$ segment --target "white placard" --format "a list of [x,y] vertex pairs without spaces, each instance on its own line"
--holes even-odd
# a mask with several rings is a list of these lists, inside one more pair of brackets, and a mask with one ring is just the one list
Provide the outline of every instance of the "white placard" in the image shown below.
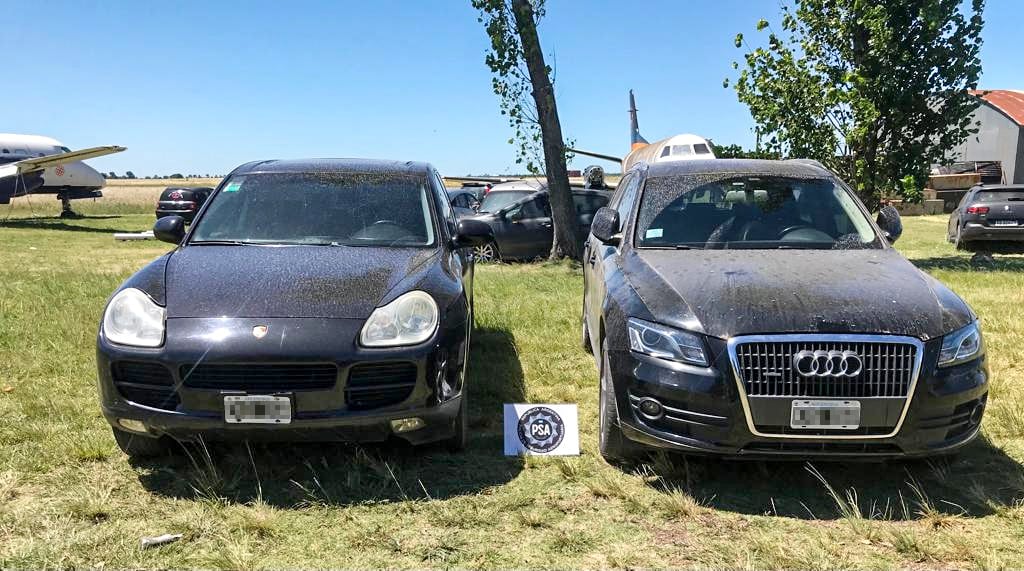
[[505,403],[504,408],[504,455],[520,455],[569,456],[579,454],[578,412],[576,404],[513,404]]

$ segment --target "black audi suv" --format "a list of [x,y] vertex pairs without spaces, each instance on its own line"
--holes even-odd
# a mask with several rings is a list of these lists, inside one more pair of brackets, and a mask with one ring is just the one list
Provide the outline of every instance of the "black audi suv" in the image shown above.
[[154,455],[164,450],[170,438],[382,441],[394,436],[415,444],[443,441],[456,450],[466,443],[465,370],[473,320],[473,264],[469,248],[492,237],[489,227],[475,221],[457,221],[438,173],[426,163],[359,160],[258,161],[236,168],[214,191],[187,234],[182,217],[161,217],[153,228],[156,237],[177,246],[129,278],[108,300],[98,333],[97,360],[102,409],[121,448],[130,455]]
[[636,166],[620,181],[611,203],[596,215],[584,253],[585,292],[582,323],[583,345],[596,355],[600,373],[600,450],[607,459],[627,460],[650,448],[735,457],[781,456],[894,457],[924,456],[954,451],[977,436],[990,384],[978,318],[960,297],[909,262],[890,245],[903,231],[897,212],[886,206],[873,223],[866,208],[843,182],[814,161],[702,160]]

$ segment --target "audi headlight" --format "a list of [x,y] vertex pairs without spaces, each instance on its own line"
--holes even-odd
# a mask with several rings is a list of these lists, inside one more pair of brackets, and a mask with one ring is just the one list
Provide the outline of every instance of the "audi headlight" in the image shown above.
[[698,335],[633,318],[629,318],[627,324],[630,350],[660,358],[683,362],[701,366],[707,366],[707,361],[702,340]]
[[432,336],[438,325],[439,315],[437,304],[430,295],[422,291],[412,291],[400,296],[387,305],[375,309],[364,325],[360,335],[360,343],[367,347],[383,347],[412,345],[424,342]]
[[146,294],[138,289],[128,288],[117,293],[108,304],[103,317],[103,331],[109,341],[116,344],[143,347],[158,347],[163,345],[166,310],[157,304]]
[[949,366],[961,363],[975,358],[984,352],[984,344],[980,329],[976,321],[960,329],[944,336],[938,362],[938,366]]

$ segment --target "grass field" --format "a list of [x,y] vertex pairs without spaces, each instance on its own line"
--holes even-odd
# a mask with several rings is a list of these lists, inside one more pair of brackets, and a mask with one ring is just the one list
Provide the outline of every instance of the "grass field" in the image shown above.
[[[434,447],[420,450],[332,445],[212,446],[156,461],[131,463],[118,451],[97,406],[93,339],[106,296],[130,273],[168,248],[157,242],[114,243],[111,232],[144,230],[153,222],[148,203],[104,201],[80,206],[87,219],[30,218],[30,213],[53,215],[57,205],[38,201],[28,209],[21,198],[11,210],[0,206],[0,261],[0,568],[80,567],[201,568],[473,567],[992,568],[1024,566],[1024,257],[998,256],[992,266],[975,267],[943,241],[945,217],[906,218],[907,231],[899,245],[908,257],[963,295],[981,316],[994,378],[983,438],[952,461],[858,465],[718,462],[663,456],[630,473],[605,465],[596,451],[596,373],[592,359],[578,347],[578,313],[581,301],[580,271],[567,265],[497,265],[478,269],[476,333],[470,367],[472,440],[468,451],[454,456]],[[583,455],[570,459],[502,457],[501,402],[579,402]],[[139,537],[182,532],[181,542],[141,551]]]

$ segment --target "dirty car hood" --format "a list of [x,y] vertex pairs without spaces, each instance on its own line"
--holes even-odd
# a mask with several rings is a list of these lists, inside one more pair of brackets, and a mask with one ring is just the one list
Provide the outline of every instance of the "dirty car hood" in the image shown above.
[[280,317],[367,318],[388,291],[402,280],[423,267],[437,254],[432,249],[301,246],[287,247],[237,246],[189,246],[176,251],[168,259],[165,271],[167,318],[204,317]]
[[938,281],[920,271],[893,249],[877,250],[702,250],[690,251],[638,250],[626,262],[631,284],[657,319],[722,338],[746,334],[814,332],[896,334],[927,339],[940,336],[970,322],[974,317],[967,305]]

